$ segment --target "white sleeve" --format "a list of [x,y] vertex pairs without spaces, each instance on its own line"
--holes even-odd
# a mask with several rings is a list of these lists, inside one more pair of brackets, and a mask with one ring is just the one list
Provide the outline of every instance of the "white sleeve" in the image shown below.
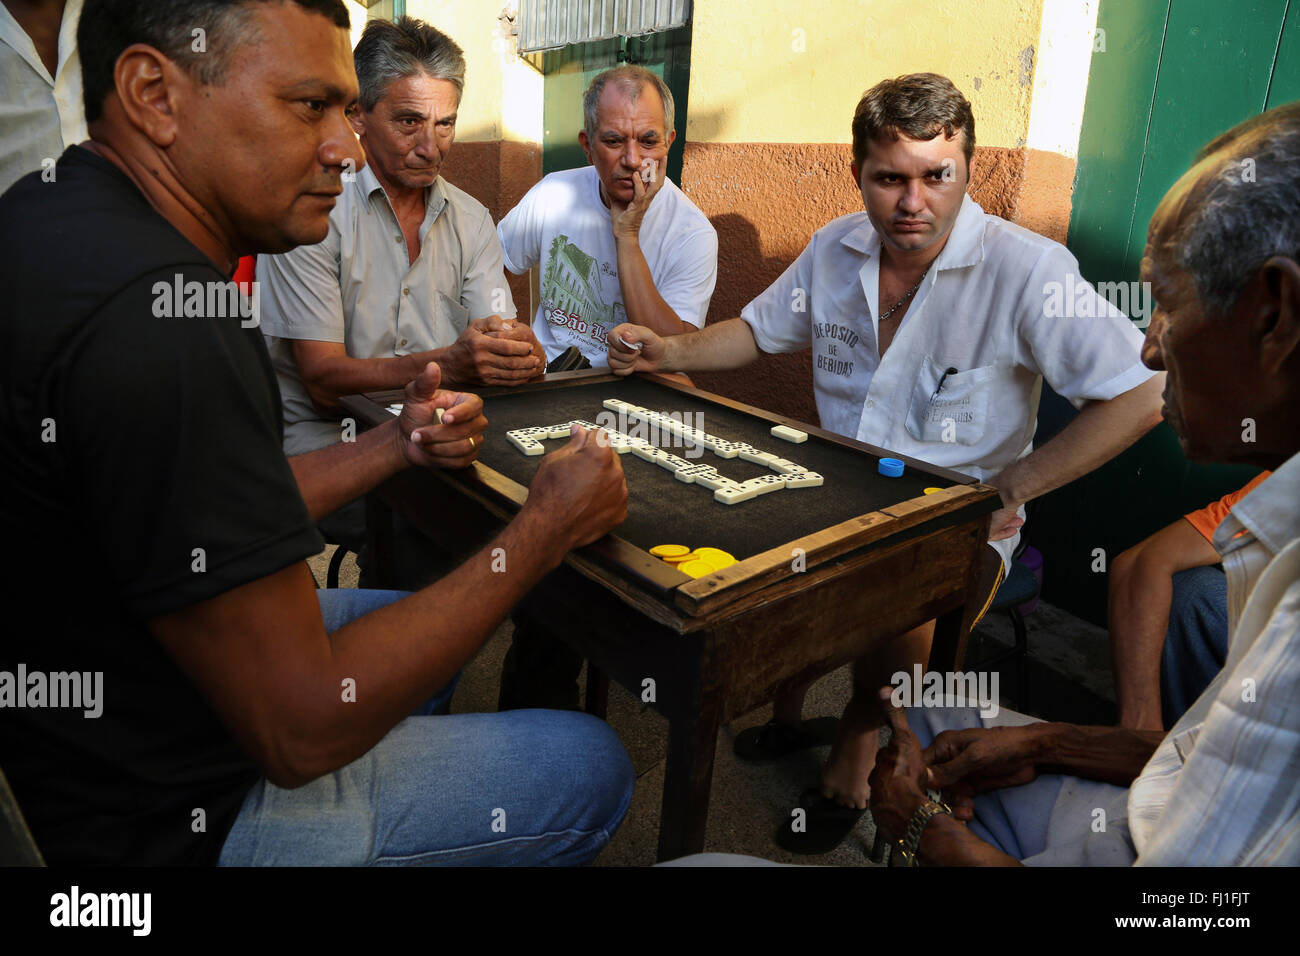
[[703,326],[716,282],[718,242],[716,232],[710,227],[696,230],[674,244],[672,260],[665,269],[662,277],[654,277],[656,290],[681,321],[699,328]]
[[467,308],[471,319],[483,318],[495,314],[507,319],[515,318],[517,314],[511,293],[503,272],[503,255],[497,231],[493,227],[485,209],[479,218],[474,236],[465,238],[465,271],[461,286],[461,304]]
[[339,277],[339,235],[331,221],[327,238],[315,245],[298,247],[285,254],[257,256],[255,277],[260,293],[260,330],[269,337],[343,343],[345,339],[345,321]]
[[1225,681],[1197,734],[1196,741],[1137,864],[1147,866],[1298,865],[1300,854],[1300,728],[1295,709],[1300,690],[1300,580],[1286,589],[1262,632]]
[[1132,389],[1156,374],[1141,363],[1140,355],[1143,338],[1130,319],[1107,301],[1080,274],[1077,260],[1065,247],[1055,243],[1039,257],[1020,296],[1017,343],[1017,363],[1040,374],[1056,392],[1080,409],[1087,401],[1106,401]]
[[766,354],[798,351],[811,346],[811,328],[814,291],[812,287],[813,246],[817,239],[815,234],[803,251],[777,280],[743,309],[740,317],[750,325],[758,347]]
[[523,198],[498,224],[497,231],[505,268],[516,274],[523,274],[539,264],[541,256],[542,223],[539,211],[539,192],[545,187],[544,179],[529,190]]

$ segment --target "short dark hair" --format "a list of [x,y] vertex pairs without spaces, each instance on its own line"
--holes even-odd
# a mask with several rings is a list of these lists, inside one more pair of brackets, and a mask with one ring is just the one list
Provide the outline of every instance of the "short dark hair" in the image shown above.
[[354,51],[354,65],[358,78],[361,107],[368,112],[374,109],[393,81],[409,76],[426,74],[434,79],[451,82],[461,94],[464,88],[465,62],[461,48],[449,37],[422,20],[404,15],[395,22],[378,19],[369,21]]
[[[223,83],[229,53],[240,45],[255,41],[249,26],[249,15],[255,3],[291,3],[326,16],[337,26],[350,30],[350,18],[343,0],[86,0],[77,30],[77,42],[82,70],[86,122],[93,122],[101,116],[104,101],[114,87],[113,75],[117,60],[125,49],[135,43],[148,44],[182,67],[202,85]],[[195,52],[195,30],[201,29],[205,52]]]
[[854,161],[860,169],[864,162],[870,140],[880,138],[896,140],[902,134],[916,140],[931,140],[941,132],[950,138],[959,130],[965,134],[963,144],[968,172],[975,147],[974,119],[970,103],[948,78],[934,73],[915,73],[882,81],[863,94],[855,110],[852,127]]

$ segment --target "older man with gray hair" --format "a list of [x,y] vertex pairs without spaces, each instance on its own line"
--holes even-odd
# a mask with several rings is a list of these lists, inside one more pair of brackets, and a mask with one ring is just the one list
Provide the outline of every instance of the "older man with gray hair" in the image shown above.
[[659,76],[642,66],[622,65],[597,75],[584,94],[584,129],[577,135],[591,166],[555,172],[541,179],[497,227],[508,270],[520,274],[540,264],[540,302],[532,326],[550,359],[575,346],[593,367],[606,366],[608,331],[625,321],[646,326],[665,336],[702,328],[717,276],[717,234],[705,216],[666,175],[667,154],[675,139],[673,94]]
[[335,409],[342,395],[405,386],[430,360],[440,364],[444,382],[457,386],[518,384],[541,372],[542,352],[525,324],[513,323],[516,312],[503,272],[501,250],[486,207],[439,176],[454,140],[466,66],[461,49],[448,37],[420,20],[404,17],[395,22],[371,20],[354,52],[361,104],[350,119],[365,152],[366,166],[344,176],[343,191],[331,214],[329,234],[322,243],[258,259],[262,321],[279,378],[284,405],[286,453],[300,455],[342,439]]
[[[544,354],[526,323],[517,323],[494,225],[484,205],[439,175],[454,141],[465,72],[463,53],[452,39],[417,18],[403,17],[395,22],[372,20],[353,53],[361,99],[350,119],[367,157],[363,169],[347,171],[325,241],[258,259],[262,325],[279,380],[285,419],[284,449],[291,456],[313,451],[347,438],[336,404],[341,395],[403,387],[432,360],[440,366],[444,383],[453,387],[518,384],[542,372]],[[359,550],[364,526],[363,503],[358,500],[321,523],[326,536]]]

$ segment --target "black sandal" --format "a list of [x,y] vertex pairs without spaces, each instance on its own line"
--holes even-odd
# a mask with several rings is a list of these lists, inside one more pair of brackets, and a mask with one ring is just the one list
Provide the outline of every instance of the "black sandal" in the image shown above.
[[735,754],[742,759],[758,762],[775,760],[813,747],[832,744],[840,721],[834,717],[821,717],[803,721],[796,727],[773,720],[764,725],[742,731],[736,736],[733,747]]
[[791,853],[805,855],[816,855],[831,852],[843,843],[867,811],[843,806],[833,800],[823,796],[819,787],[812,787],[801,793],[799,807],[805,811],[802,831],[794,831],[795,818],[793,814],[777,828],[774,838],[778,846]]

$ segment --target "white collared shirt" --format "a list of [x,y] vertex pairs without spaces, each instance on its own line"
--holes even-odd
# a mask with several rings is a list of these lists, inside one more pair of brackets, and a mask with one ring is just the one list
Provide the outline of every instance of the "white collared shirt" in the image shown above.
[[1217,529],[1213,542],[1222,557],[1228,585],[1229,645],[1225,667],[1167,735],[1129,791],[1128,816],[1139,865],[1300,865],[1300,457],[1298,453],[1234,506]]
[[255,276],[260,288],[260,319],[280,384],[284,406],[286,454],[296,455],[340,441],[339,421],[322,418],[310,400],[300,378],[289,339],[344,343],[348,356],[363,359],[401,356],[453,345],[471,320],[496,315],[513,319],[517,313],[504,275],[502,255],[494,224],[484,205],[440,177],[426,191],[426,212],[419,229],[420,252],[412,264],[401,227],[386,193],[368,165],[347,182],[331,213],[327,238],[317,245],[299,247],[282,255],[258,256]]
[[0,100],[0,194],[25,174],[41,169],[45,159],[56,161],[65,149],[88,138],[84,109],[81,67],[76,44],[76,31],[84,0],[66,0],[58,38],[58,59],[55,76],[51,77],[31,39],[4,5],[0,6]]
[[[741,312],[762,351],[773,353],[812,348],[815,397],[823,428],[986,481],[1032,450],[1042,377],[1078,408],[1088,401],[1107,401],[1141,384],[1154,374],[1139,361],[1143,335],[1080,276],[1076,259],[1064,246],[984,211],[967,194],[943,250],[929,269],[882,361],[877,346],[880,240],[865,211],[841,217],[819,230],[783,275]],[[1018,538],[993,543],[1008,564]],[[1054,283],[1061,298],[1050,298]]]

